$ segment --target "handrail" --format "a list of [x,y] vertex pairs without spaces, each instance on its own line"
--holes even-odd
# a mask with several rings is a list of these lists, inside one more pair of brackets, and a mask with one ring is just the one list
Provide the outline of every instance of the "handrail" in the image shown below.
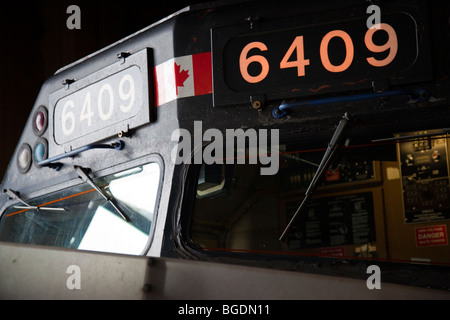
[[414,92],[409,90],[395,90],[385,91],[377,93],[368,93],[352,95],[332,97],[302,101],[299,101],[283,103],[272,111],[272,114],[274,118],[278,119],[282,118],[288,114],[284,110],[302,106],[311,106],[327,104],[366,100],[377,99],[377,98],[395,96],[403,95],[407,95],[419,101],[423,101],[429,98],[429,91],[422,89],[420,89]]
[[124,141],[119,140],[115,142],[110,144],[92,144],[81,147],[59,155],[43,160],[37,163],[38,166],[47,166],[52,168],[56,170],[56,171],[60,170],[63,165],[62,163],[56,161],[66,158],[75,156],[83,152],[93,149],[109,149],[122,150],[124,147]]

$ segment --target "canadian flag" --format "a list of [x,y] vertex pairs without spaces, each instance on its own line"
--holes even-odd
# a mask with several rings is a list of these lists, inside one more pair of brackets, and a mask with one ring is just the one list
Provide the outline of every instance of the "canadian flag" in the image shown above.
[[161,64],[157,65],[154,69],[155,95],[155,99],[156,107],[179,98],[208,94],[212,93],[212,75],[211,52],[204,53],[189,55],[173,58]]

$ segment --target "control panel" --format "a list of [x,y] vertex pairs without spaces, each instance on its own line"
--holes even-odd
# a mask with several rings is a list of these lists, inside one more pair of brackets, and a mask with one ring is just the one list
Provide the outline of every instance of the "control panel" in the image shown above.
[[[450,200],[448,160],[447,151],[447,140],[445,136],[433,136],[433,131],[426,132],[416,132],[404,134],[410,136],[417,135],[421,137],[399,142],[399,159],[401,168],[401,172],[404,207],[405,223],[409,223],[428,222],[450,218]],[[430,134],[427,138],[426,134]]]

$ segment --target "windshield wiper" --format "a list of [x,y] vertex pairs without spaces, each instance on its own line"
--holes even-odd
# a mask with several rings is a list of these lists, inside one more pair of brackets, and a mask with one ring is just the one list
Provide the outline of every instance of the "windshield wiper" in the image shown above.
[[107,194],[89,177],[88,173],[89,169],[78,166],[74,166],[75,169],[80,179],[92,186],[107,202],[109,202],[125,221],[129,222],[130,220],[128,216],[116,205],[111,197]]
[[283,241],[283,240],[291,228],[293,224],[304,208],[312,196],[319,183],[333,161],[338,152],[342,146],[342,139],[344,130],[348,123],[350,119],[347,113],[345,113],[338,125],[334,133],[332,138],[329,143],[326,151],[312,180],[311,181],[309,186],[305,193],[305,197],[294,214],[287,226],[278,240]]
[[11,199],[16,200],[24,204],[24,206],[14,206],[14,208],[19,209],[26,209],[30,210],[32,209],[36,210],[55,211],[67,211],[63,208],[53,207],[36,206],[32,206],[26,202],[20,197],[19,193],[12,190],[8,188],[9,189],[4,189],[3,192],[7,194],[10,198]]

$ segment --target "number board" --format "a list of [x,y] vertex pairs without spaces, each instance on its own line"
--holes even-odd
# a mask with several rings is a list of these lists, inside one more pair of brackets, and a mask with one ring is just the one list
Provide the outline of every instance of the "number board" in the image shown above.
[[[60,90],[50,95],[50,105],[54,106],[53,112],[50,112],[49,121],[53,129],[53,136],[56,146],[61,146],[64,152],[116,135],[121,131],[132,129],[150,122],[151,114],[150,106],[152,101],[148,88],[152,87],[149,82],[148,48],[127,57],[78,81],[73,82],[69,87]],[[60,148],[49,148],[50,157],[61,152]]]
[[395,85],[431,80],[431,75],[428,29],[424,27],[424,14],[417,8],[411,12],[397,11],[381,13],[381,22],[368,29],[367,22],[366,7],[350,12],[334,13],[334,20],[327,16],[316,15],[278,20],[261,19],[257,24],[212,28],[213,83],[214,87],[214,106],[245,103],[249,103],[251,96],[263,96],[268,100],[282,99],[293,97],[306,97],[315,95],[365,89],[372,89],[372,81],[378,81]]

